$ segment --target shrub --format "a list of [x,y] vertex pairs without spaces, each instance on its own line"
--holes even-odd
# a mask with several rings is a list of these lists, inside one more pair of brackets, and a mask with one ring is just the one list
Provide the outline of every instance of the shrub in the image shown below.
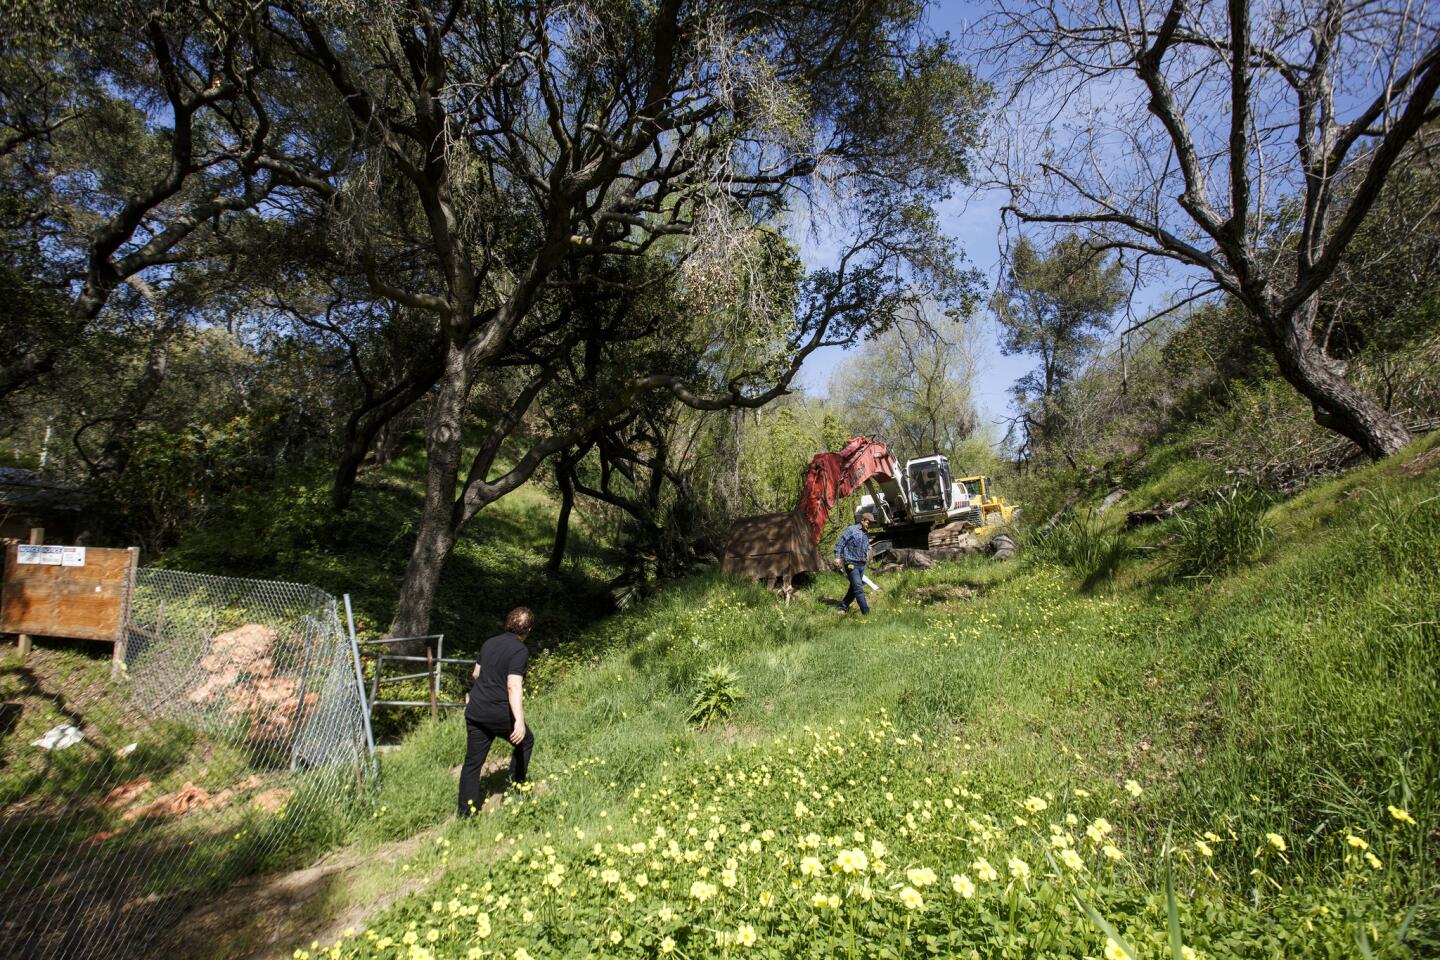
[[1053,562],[1070,568],[1082,575],[1087,589],[1110,579],[1128,552],[1123,533],[1119,528],[1107,528],[1095,510],[1087,510],[1079,513],[1072,513],[1049,530],[1036,536],[1029,549],[1032,556],[1039,560]]
[[1210,577],[1241,566],[1258,556],[1272,539],[1273,531],[1265,519],[1270,499],[1258,489],[1236,487],[1213,500],[1179,516],[1177,537],[1174,546],[1175,571],[1179,577]]
[[700,729],[704,729],[717,721],[723,721],[732,715],[735,708],[744,695],[738,684],[738,675],[732,670],[722,665],[716,665],[705,671],[699,679],[698,689],[692,702],[688,720]]

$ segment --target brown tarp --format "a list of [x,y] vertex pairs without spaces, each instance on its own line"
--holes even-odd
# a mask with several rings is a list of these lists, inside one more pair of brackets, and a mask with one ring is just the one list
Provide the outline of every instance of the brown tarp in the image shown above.
[[797,511],[784,512],[738,518],[731,524],[722,567],[724,572],[754,579],[778,577],[819,570],[821,565],[816,545],[812,543],[810,526],[804,515]]

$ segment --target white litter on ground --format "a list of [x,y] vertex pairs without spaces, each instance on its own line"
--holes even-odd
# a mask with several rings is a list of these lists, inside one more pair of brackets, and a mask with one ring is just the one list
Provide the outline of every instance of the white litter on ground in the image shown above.
[[49,751],[62,750],[82,741],[84,737],[79,728],[71,724],[62,724],[53,728],[36,740],[32,741],[32,745]]

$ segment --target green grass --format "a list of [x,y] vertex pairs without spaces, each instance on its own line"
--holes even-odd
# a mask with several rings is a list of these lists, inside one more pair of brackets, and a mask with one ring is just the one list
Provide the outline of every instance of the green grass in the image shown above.
[[[1143,957],[1171,956],[1166,878],[1172,875],[1183,943],[1208,956],[1425,956],[1440,946],[1434,830],[1440,823],[1440,626],[1440,470],[1412,478],[1401,468],[1437,441],[1323,484],[1264,513],[1272,541],[1201,580],[1172,577],[1187,548],[1174,520],[1117,540],[1136,548],[1115,560],[1108,590],[1082,590],[1093,571],[1035,561],[998,566],[979,560],[882,578],[874,617],[839,620],[821,600],[842,593],[841,578],[824,574],[787,608],[765,591],[709,577],[684,582],[536,661],[529,712],[538,740],[534,768],[545,786],[474,823],[451,823],[407,866],[441,876],[432,889],[402,901],[339,946],[340,955],[404,956],[407,931],[434,955],[653,955],[668,936],[687,957],[742,953],[741,925],[755,928],[760,955],[1102,956],[1107,940],[1090,907]],[[363,844],[396,838],[442,822],[452,808],[463,733],[457,717],[422,728],[386,760],[379,806],[356,832]],[[686,721],[706,671],[723,663],[746,694],[724,722],[700,732]],[[885,875],[832,873],[838,851],[879,838]],[[985,855],[1003,875],[970,900],[950,888],[951,874],[976,881],[975,858]],[[1116,861],[1085,833],[1100,817],[1112,824]],[[1084,871],[1065,866],[1050,827],[1070,837]],[[1027,862],[1025,881],[1004,876],[1011,855]],[[802,856],[822,859],[820,879],[799,872]],[[906,909],[903,886],[920,889],[924,910]],[[910,867],[935,870],[936,887],[906,876]],[[689,896],[695,881],[718,885],[711,900]],[[840,910],[812,905],[814,893],[839,896]],[[754,853],[748,841],[765,828],[777,836]],[[728,859],[736,860],[736,888],[720,880]],[[614,844],[649,843],[643,854],[619,853]],[[617,869],[633,902],[605,878]],[[558,894],[544,880],[563,865]]]

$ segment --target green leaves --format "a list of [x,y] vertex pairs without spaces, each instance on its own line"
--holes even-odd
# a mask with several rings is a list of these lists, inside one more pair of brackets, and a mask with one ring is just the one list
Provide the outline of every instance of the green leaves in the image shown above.
[[732,715],[738,703],[745,695],[739,684],[739,675],[724,665],[714,665],[700,676],[696,693],[692,701],[688,718],[689,722],[701,729],[705,729],[715,723],[724,721]]
[[1273,530],[1265,518],[1271,499],[1257,489],[1237,487],[1220,494],[1211,502],[1179,515],[1174,553],[1175,572],[1182,577],[1209,577],[1241,566],[1259,555],[1273,538]]

